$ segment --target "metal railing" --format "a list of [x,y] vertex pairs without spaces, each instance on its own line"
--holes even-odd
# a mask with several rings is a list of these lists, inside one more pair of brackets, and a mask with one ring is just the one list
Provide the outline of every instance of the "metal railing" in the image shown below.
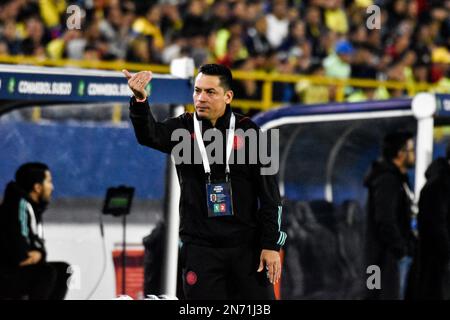
[[[330,87],[334,87],[336,92],[334,101],[339,102],[345,101],[345,90],[347,87],[360,88],[371,88],[375,89],[379,88],[405,90],[409,96],[413,96],[419,92],[432,90],[434,85],[427,83],[404,82],[392,81],[382,81],[363,79],[338,79],[319,76],[305,75],[270,73],[262,71],[251,71],[233,70],[233,78],[236,80],[250,80],[262,82],[262,91],[260,100],[243,100],[237,99],[233,100],[233,106],[239,107],[245,109],[250,109],[266,110],[278,106],[283,102],[273,101],[273,85],[275,82],[288,83],[297,83],[301,81],[307,81],[312,85],[317,85]],[[112,70],[118,70],[127,69],[131,71],[150,70],[156,73],[169,74],[170,70],[169,66],[148,64],[132,63],[121,60],[111,61],[100,61],[40,58],[29,56],[17,55],[19,56],[0,56],[0,63],[23,64],[28,65],[46,66],[90,68]],[[121,120],[118,116],[119,112],[115,110],[113,118],[113,122],[117,122]],[[40,111],[35,111],[32,119],[39,119]]]

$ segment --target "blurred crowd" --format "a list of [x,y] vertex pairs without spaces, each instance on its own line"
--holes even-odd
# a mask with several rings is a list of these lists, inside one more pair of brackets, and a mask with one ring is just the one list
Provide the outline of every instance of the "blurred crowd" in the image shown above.
[[[55,59],[118,60],[150,64],[169,64],[172,59],[183,56],[193,57],[196,66],[209,62],[221,63],[235,70],[264,70],[268,72],[326,76],[341,78],[358,78],[401,81],[409,83],[429,82],[437,84],[441,91],[450,91],[449,65],[450,61],[450,0],[248,0],[81,0],[77,1],[59,0],[0,0],[0,55],[15,55],[22,54]],[[314,103],[333,101],[336,93],[328,86],[313,85],[305,80],[296,84],[274,83],[273,101]],[[399,97],[405,94],[404,90],[346,89],[346,98],[351,101],[379,98]],[[236,97],[243,99],[261,99],[262,87],[260,81],[239,81],[235,88]],[[381,10],[368,13],[366,8],[374,4]],[[79,19],[79,28],[67,28]]]

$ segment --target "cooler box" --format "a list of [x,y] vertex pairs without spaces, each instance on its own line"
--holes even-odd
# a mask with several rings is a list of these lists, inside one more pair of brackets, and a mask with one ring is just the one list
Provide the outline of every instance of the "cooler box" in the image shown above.
[[126,294],[134,299],[140,300],[144,298],[143,292],[144,276],[144,248],[135,249],[137,248],[126,249],[126,256],[125,293],[122,292],[122,250],[121,246],[116,249],[112,250],[116,281],[116,297],[122,294]]

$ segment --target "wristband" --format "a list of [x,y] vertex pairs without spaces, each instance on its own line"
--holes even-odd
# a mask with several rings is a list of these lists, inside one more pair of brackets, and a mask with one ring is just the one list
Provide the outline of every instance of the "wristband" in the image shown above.
[[140,103],[145,102],[145,100],[148,98],[141,99],[137,99],[139,98],[135,97],[136,102]]

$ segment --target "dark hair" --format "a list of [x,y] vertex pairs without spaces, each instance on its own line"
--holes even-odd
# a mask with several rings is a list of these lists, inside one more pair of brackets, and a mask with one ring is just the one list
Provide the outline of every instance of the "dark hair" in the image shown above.
[[23,190],[30,193],[33,189],[34,184],[39,183],[43,183],[45,176],[45,171],[49,170],[48,166],[45,164],[37,162],[30,162],[24,164],[20,166],[16,172],[15,177],[16,182]]
[[232,74],[230,70],[230,69],[223,65],[217,64],[203,64],[199,69],[199,73],[202,73],[206,75],[217,76],[220,78],[220,84],[224,89],[226,91],[231,89],[232,87]]
[[312,74],[323,69],[323,67],[322,63],[316,62],[312,62],[307,71],[308,74]]
[[399,151],[406,147],[407,141],[413,138],[413,134],[408,131],[397,131],[388,134],[384,137],[382,145],[382,155],[385,160],[390,161],[397,157]]

